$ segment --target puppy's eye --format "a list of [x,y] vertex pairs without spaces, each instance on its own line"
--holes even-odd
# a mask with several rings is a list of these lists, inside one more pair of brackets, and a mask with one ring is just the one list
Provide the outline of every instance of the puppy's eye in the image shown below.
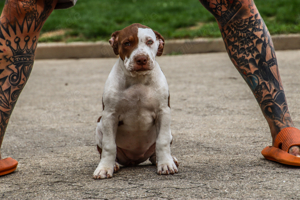
[[130,42],[126,42],[125,41],[124,46],[130,46],[131,45]]
[[153,43],[153,41],[152,40],[148,40],[146,43],[148,44],[146,45],[152,45]]

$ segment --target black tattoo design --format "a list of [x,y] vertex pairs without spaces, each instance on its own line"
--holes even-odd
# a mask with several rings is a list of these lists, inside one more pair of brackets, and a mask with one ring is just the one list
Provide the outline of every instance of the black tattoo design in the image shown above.
[[[27,0],[21,2],[21,6],[20,4],[16,4],[14,7],[16,10],[17,15],[20,16],[23,12],[25,15],[25,17],[21,23],[15,21],[13,22],[7,18],[6,20],[2,18],[0,26],[7,33],[9,34],[9,28],[11,28],[14,32],[16,35],[17,26],[21,28],[19,29],[23,34],[25,23],[30,30],[32,25],[34,26],[33,30],[35,31],[39,31],[42,27],[43,23],[45,22],[47,18],[50,14],[53,8],[52,4],[54,0],[43,0],[44,2],[44,6],[42,11],[40,14],[37,10],[37,1],[39,0]],[[8,15],[12,15],[11,12],[14,13],[10,9],[9,5],[6,11],[10,14]],[[12,4],[17,2],[14,1],[9,1],[7,0],[6,4],[10,3]],[[0,37],[3,36],[3,33],[0,33]]]
[[253,0],[248,0],[249,5],[248,6],[249,9],[252,14],[254,14],[254,10],[253,6],[254,8],[254,4]]
[[30,27],[33,22],[38,18],[39,14],[37,11],[36,5],[37,7],[36,2],[38,0],[29,0],[22,2],[23,5],[22,6],[25,12],[26,12],[26,16],[25,17],[28,24],[26,24]]
[[[43,24],[53,9],[53,0],[43,0],[43,10],[39,12],[37,8],[37,0],[31,0],[21,1],[21,4],[14,6],[8,5],[16,3],[12,0],[6,0],[5,5],[7,9],[2,12],[6,12],[0,20],[0,62],[2,69],[0,69],[0,148],[1,146],[4,135],[10,116],[19,96],[27,81],[31,72],[33,66],[37,40],[37,36]],[[8,16],[12,13],[19,16]],[[15,12],[10,11],[12,8],[16,9]],[[20,18],[21,14],[26,17]],[[21,34],[26,35],[25,37],[21,37]]]
[[274,125],[279,130],[279,128],[291,126],[292,122],[289,114],[283,89],[280,81],[275,52],[270,36],[262,19],[258,14],[245,19],[234,19],[225,27],[221,30],[228,53],[233,62],[242,76],[251,88],[265,116],[274,121]]
[[200,0],[200,1],[215,17],[222,27],[226,25],[240,9],[242,6],[242,4],[240,0]]
[[[18,97],[22,90],[29,77],[34,61],[34,57],[36,46],[36,36],[31,41],[31,47],[27,47],[30,40],[30,36],[26,36],[24,40],[26,45],[23,47],[20,46],[20,37],[15,37],[14,41],[16,48],[14,48],[10,40],[6,40],[6,46],[10,48],[13,55],[6,60],[7,64],[6,69],[7,70],[11,71],[10,75],[5,76],[0,79],[0,141],[2,137],[3,139],[5,129],[7,125],[10,115],[18,98]],[[5,90],[3,90],[3,85],[7,81],[12,85]],[[5,70],[0,70],[0,77],[3,72]],[[6,109],[8,111],[2,111]]]
[[[51,13],[53,0],[44,0],[44,9],[39,16],[38,18],[37,16],[33,19],[35,19],[35,26],[34,30],[39,30],[41,29],[43,24],[46,20],[47,18],[50,14]],[[36,9],[35,12],[37,12]],[[33,0],[36,1],[38,0]]]
[[36,43],[36,38],[35,36],[32,40],[32,45],[29,49],[28,47],[28,43],[30,39],[27,35],[24,40],[25,41],[25,45],[23,49],[19,46],[20,41],[20,37],[16,37],[14,41],[17,46],[16,50],[11,46],[11,42],[8,40],[6,41],[6,45],[10,48],[13,54],[14,55],[8,59],[12,62],[7,67],[8,69],[12,71],[12,72],[9,77],[9,82],[10,80],[11,85],[15,86],[19,85],[20,81],[21,81],[22,73],[24,74],[26,79],[28,79],[34,60],[35,48],[36,50],[35,41]]

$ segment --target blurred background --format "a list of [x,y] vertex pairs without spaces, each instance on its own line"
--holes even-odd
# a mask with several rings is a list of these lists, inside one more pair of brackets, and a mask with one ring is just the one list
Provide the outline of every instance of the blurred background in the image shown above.
[[[70,9],[62,10],[55,10],[46,22],[42,30],[42,34],[40,38],[40,42],[61,42],[84,41],[97,41],[101,40],[108,41],[112,32],[119,30],[133,23],[140,23],[148,26],[161,33],[166,39],[183,38],[212,37],[221,37],[215,18],[202,6],[198,0],[125,0],[78,0],[76,6]],[[271,34],[296,33],[300,33],[300,0],[256,0],[255,2],[268,27]],[[1,11],[5,0],[1,0]]]

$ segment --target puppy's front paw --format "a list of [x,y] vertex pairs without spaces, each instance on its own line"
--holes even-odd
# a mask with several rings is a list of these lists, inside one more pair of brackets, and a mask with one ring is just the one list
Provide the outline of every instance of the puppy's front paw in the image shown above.
[[158,163],[157,168],[157,173],[160,175],[164,174],[162,175],[174,174],[178,172],[178,162],[176,158],[174,156],[173,159],[171,159],[164,161]]
[[111,178],[113,175],[113,170],[114,170],[113,168],[103,167],[97,167],[95,171],[94,170],[93,178],[96,179],[100,179]]
[[93,178],[95,179],[99,179],[110,178],[114,175],[113,174],[114,169],[112,168],[100,167],[102,168],[97,167],[97,168],[94,172]]
[[102,166],[99,165],[94,172],[93,177],[95,179],[102,179],[109,178],[113,177],[113,172],[117,172],[120,168],[120,165],[116,162],[114,166],[111,168],[112,167]]

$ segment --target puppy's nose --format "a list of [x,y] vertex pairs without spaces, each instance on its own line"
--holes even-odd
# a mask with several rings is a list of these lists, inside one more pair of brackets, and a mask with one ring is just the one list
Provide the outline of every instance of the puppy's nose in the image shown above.
[[136,64],[141,65],[146,65],[148,61],[148,57],[144,55],[138,55],[140,56],[136,56],[135,59]]

